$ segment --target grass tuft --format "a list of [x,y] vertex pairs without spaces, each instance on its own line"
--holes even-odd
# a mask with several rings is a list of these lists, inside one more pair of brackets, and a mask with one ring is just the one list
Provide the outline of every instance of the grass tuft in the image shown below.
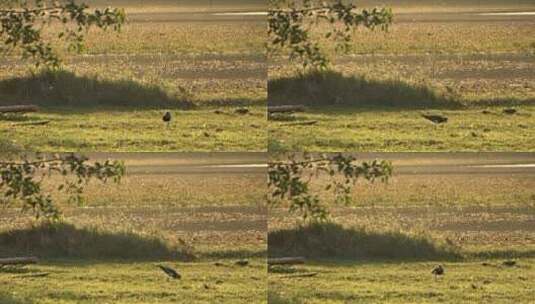
[[343,106],[384,107],[419,108],[454,108],[462,105],[452,98],[442,95],[423,85],[413,85],[400,80],[372,80],[365,77],[347,76],[335,71],[323,71],[321,72],[312,72],[288,78],[282,78],[270,80],[268,85],[269,105],[294,104],[302,104],[310,106],[338,105]]
[[0,234],[0,256],[22,256],[33,255],[43,258],[72,258],[95,259],[126,259],[145,260],[170,259],[191,260],[193,256],[188,249],[182,250],[170,247],[158,238],[141,236],[131,232],[105,232],[95,228],[87,228],[81,229],[67,223],[40,223],[28,229],[12,230]]
[[43,70],[38,73],[23,77],[11,78],[0,81],[1,103],[29,103],[44,106],[133,106],[147,108],[159,108],[163,107],[174,108],[190,108],[194,105],[187,99],[191,98],[188,93],[182,90],[172,96],[155,85],[146,85],[130,80],[104,80],[97,77],[79,76],[72,72],[64,70]]
[[300,227],[296,229],[281,230],[270,232],[268,237],[269,251],[269,257],[292,256],[304,256],[310,258],[343,258],[372,260],[379,259],[435,260],[444,259],[456,259],[461,257],[455,250],[444,245],[438,245],[424,237],[416,237],[398,232],[389,232],[383,233],[367,231],[363,229],[347,228],[335,223],[318,223]]

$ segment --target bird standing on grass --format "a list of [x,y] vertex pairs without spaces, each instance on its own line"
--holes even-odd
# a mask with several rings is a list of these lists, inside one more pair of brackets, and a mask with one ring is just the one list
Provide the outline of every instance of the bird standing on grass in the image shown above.
[[172,116],[170,112],[168,111],[167,111],[162,118],[162,119],[167,125],[168,128],[171,121],[172,117]]
[[237,265],[240,266],[243,266],[241,267],[249,265],[249,261],[244,259],[242,260],[240,260],[234,263]]
[[422,117],[436,124],[439,124],[448,122],[448,118],[444,116],[436,114],[422,114]]
[[443,269],[442,265],[437,265],[432,271],[431,273],[435,276],[435,279],[440,276],[444,275],[444,267]]
[[181,275],[175,270],[169,267],[162,265],[157,265],[165,274],[171,278],[176,279],[180,279],[181,277]]
[[505,266],[511,267],[516,266],[516,261],[512,260],[507,260],[502,263]]
[[516,114],[517,112],[517,110],[513,108],[507,108],[503,110],[503,113],[510,115]]

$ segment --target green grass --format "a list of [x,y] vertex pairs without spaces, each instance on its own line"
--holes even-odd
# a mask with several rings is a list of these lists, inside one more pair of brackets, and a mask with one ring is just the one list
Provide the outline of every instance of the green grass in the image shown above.
[[[46,151],[50,152],[73,151],[119,151],[123,152],[142,151],[266,151],[266,131],[265,107],[257,106],[249,106],[250,113],[246,115],[235,114],[235,107],[222,106],[195,110],[172,110],[174,119],[168,128],[161,120],[166,109],[159,110],[110,107],[95,109],[74,109],[63,107],[47,108],[35,114],[28,114],[18,122],[9,121],[4,119],[0,120],[1,136],[7,141],[3,144],[8,150],[16,146],[20,150]],[[46,125],[30,125],[31,121],[51,121]],[[216,109],[225,114],[215,114]]]
[[[507,56],[494,59],[476,56],[465,60],[448,56],[438,59],[436,67],[430,68],[425,62],[418,62],[416,57],[389,58],[385,63],[380,58],[345,59],[334,66],[335,70],[291,76],[286,75],[290,68],[285,68],[280,75],[270,80],[269,89],[269,104],[274,106],[284,104],[300,104],[308,106],[304,113],[270,117],[269,148],[275,151],[531,151],[535,149],[531,142],[534,110],[533,79],[520,68],[528,59],[524,56]],[[448,117],[450,121],[441,125],[435,125],[421,117],[425,113],[438,113]],[[513,107],[519,112],[514,115],[506,115],[502,110]],[[513,60],[512,66],[504,66],[503,60]]]
[[[486,301],[492,303],[510,302],[529,303],[532,295],[530,283],[534,278],[532,269],[535,265],[535,246],[530,221],[533,217],[533,209],[516,207],[516,202],[509,209],[485,207],[417,208],[396,207],[348,209],[340,207],[332,211],[336,224],[317,225],[313,227],[295,227],[287,216],[277,213],[270,219],[269,255],[282,256],[289,254],[308,257],[305,265],[272,268],[269,275],[269,303],[346,303],[350,302],[367,303],[470,303]],[[430,272],[437,263],[445,267],[445,276],[436,280]],[[514,260],[518,265],[510,267],[501,264],[507,260]],[[298,277],[310,273],[318,273],[312,277]]]
[[[266,176],[262,173],[244,173],[190,172],[193,167],[213,164],[237,163],[262,159],[255,154],[152,154],[110,154],[89,154],[91,160],[112,158],[125,160],[127,173],[120,186],[93,183],[87,184],[84,206],[73,205],[63,201],[63,196],[53,195],[62,212],[62,222],[51,224],[37,222],[32,216],[11,205],[5,206],[0,216],[0,257],[35,256],[40,257],[39,264],[20,267],[3,267],[0,271],[0,303],[146,303],[214,303],[266,303],[266,209],[262,206]],[[164,264],[175,268],[182,276],[182,280],[169,280],[156,264]],[[54,176],[43,185],[45,191],[58,184]],[[250,261],[248,266],[239,266],[234,263],[243,259]],[[31,276],[48,272],[46,277]]]
[[[190,263],[170,261],[135,262],[113,261],[73,260],[58,259],[48,261],[11,273],[4,271],[0,272],[0,282],[2,286],[0,293],[0,302],[7,304],[23,303],[27,304],[64,303],[175,303],[179,302],[196,303],[211,303],[215,300],[219,303],[266,303],[265,289],[266,267],[263,259],[253,259],[247,267],[235,266],[231,259],[221,260],[227,266],[215,267],[213,261]],[[170,280],[155,266],[160,263],[170,266],[178,270],[183,276],[181,280]],[[46,278],[29,278],[24,276],[42,272],[50,273]]]
[[[271,267],[269,275],[269,303],[278,303],[531,303],[533,294],[531,286],[535,264],[534,196],[532,192],[534,179],[529,169],[503,169],[484,172],[473,169],[482,164],[513,164],[530,163],[533,157],[528,153],[354,153],[359,160],[384,159],[393,161],[394,175],[388,184],[359,182],[351,193],[352,203],[343,206],[328,203],[332,196],[327,196],[318,189],[326,184],[321,176],[312,183],[310,189],[319,195],[330,210],[329,222],[313,225],[296,222],[295,215],[290,215],[284,206],[271,210],[268,240],[269,257],[300,256],[307,258],[304,265]],[[445,267],[445,276],[436,280],[430,272],[438,263]],[[511,260],[517,261],[512,268],[502,263]]]
[[[17,58],[16,53],[0,58],[0,105],[24,104],[29,103],[40,105],[40,113],[19,116],[20,124],[12,119],[0,118],[0,146],[1,150],[62,151],[265,151],[267,138],[265,110],[266,96],[264,43],[265,23],[260,19],[218,18],[205,14],[189,19],[189,14],[180,14],[180,10],[189,11],[205,10],[209,2],[183,6],[168,2],[159,2],[149,6],[131,2],[127,10],[133,12],[121,33],[89,31],[86,38],[86,48],[79,54],[73,54],[61,45],[53,45],[63,58],[62,70],[54,73],[38,71],[32,68],[31,62]],[[173,110],[175,115],[174,124],[167,130],[160,119],[165,110]],[[243,106],[251,108],[252,114],[240,116],[233,112]],[[234,9],[241,4],[232,2],[225,8],[223,3],[215,3],[215,9]],[[50,120],[47,126],[27,126],[34,120]],[[240,2],[250,8],[258,8],[258,2]],[[53,24],[44,35],[54,34],[57,28]],[[214,114],[218,109],[225,114]]]
[[[34,104],[42,107],[38,113],[21,115],[13,114],[0,117],[0,124],[2,131],[3,145],[6,150],[17,146],[19,150],[48,151],[55,152],[68,151],[265,151],[266,131],[265,109],[260,99],[237,95],[231,100],[196,100],[186,89],[179,87],[173,91],[167,91],[156,85],[148,83],[144,84],[131,79],[108,79],[97,76],[79,76],[69,71],[45,71],[29,76],[0,81],[0,104]],[[174,119],[168,128],[161,119],[166,110],[171,110]],[[239,107],[248,107],[251,113],[243,115],[234,112]],[[34,122],[49,121],[47,125],[32,125]]]
[[[319,74],[301,74],[296,64],[290,64],[281,58],[276,58],[270,66],[268,101],[269,105],[302,104],[309,107],[306,112],[289,117],[275,117],[270,121],[269,148],[275,151],[533,151],[535,147],[531,144],[535,95],[535,83],[533,59],[533,21],[525,18],[512,20],[456,14],[443,14],[445,10],[471,12],[478,7],[474,1],[451,6],[455,1],[442,2],[438,5],[427,7],[420,2],[386,1],[395,6],[395,21],[388,33],[363,30],[355,30],[354,43],[348,54],[335,54],[325,40],[321,42],[332,59],[330,70]],[[435,127],[419,116],[424,112],[443,113],[451,119],[447,124]],[[496,1],[482,4],[485,9],[516,9],[529,3]],[[519,109],[519,115],[509,116],[500,113],[507,106]],[[431,12],[437,14],[417,14],[420,12]],[[396,15],[396,8],[403,12]]]
[[[82,228],[79,222],[88,223],[82,214],[73,219],[77,224],[36,225],[29,229],[14,229],[0,233],[1,257],[34,255],[40,257],[39,264],[22,267],[5,267],[0,270],[0,303],[89,303],[102,302],[125,303],[174,303],[181,300],[190,303],[212,303],[214,298],[221,303],[265,303],[266,266],[262,247],[243,240],[238,244],[232,242],[232,237],[220,233],[221,243],[201,244],[197,241],[194,249],[189,241],[174,243],[170,240],[171,232],[160,232],[151,236],[138,230],[123,230],[126,223],[117,224],[116,221],[100,222],[100,227]],[[175,268],[182,276],[182,280],[169,280],[156,264],[164,264]],[[235,262],[244,258],[249,259],[249,266],[235,266]],[[40,273],[48,273],[47,277],[30,277]],[[151,218],[143,215],[136,220],[146,221]],[[148,229],[158,229],[152,222]],[[216,261],[223,266],[215,266]]]
[[[482,108],[474,108],[463,110],[432,110],[362,109],[347,107],[324,107],[320,109],[311,109],[305,113],[296,114],[297,121],[291,122],[270,121],[269,145],[271,150],[282,151],[428,151],[534,151],[535,147],[529,139],[534,137],[535,117],[535,106],[515,106],[519,113],[515,115],[507,115],[500,112],[506,107]],[[441,113],[449,118],[448,124],[435,125],[421,117],[422,113]],[[290,125],[300,122],[317,121],[313,126]],[[482,114],[486,110],[491,114]]]
[[270,274],[269,295],[269,302],[274,304],[299,303],[444,303],[528,303],[532,301],[531,281],[535,279],[532,269],[535,265],[535,259],[519,259],[519,267],[505,267],[500,265],[503,260],[483,260],[493,266],[482,266],[482,261],[450,262],[442,262],[446,272],[445,277],[435,280],[430,272],[438,262],[407,262],[403,263],[381,262],[359,262],[326,260],[313,262],[299,269],[304,272],[319,272],[317,276],[310,278],[283,278],[277,274]]

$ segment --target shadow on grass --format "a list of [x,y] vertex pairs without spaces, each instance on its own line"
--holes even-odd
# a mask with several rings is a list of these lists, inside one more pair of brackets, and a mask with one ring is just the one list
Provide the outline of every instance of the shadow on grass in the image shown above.
[[167,259],[176,259],[190,262],[194,257],[188,248],[174,248],[166,244],[160,239],[153,237],[146,237],[130,232],[104,232],[97,229],[86,228],[82,229],[78,228],[73,225],[64,223],[43,223],[27,229],[7,231],[0,234],[0,257],[7,256],[37,256],[41,258],[67,258],[101,260],[112,259],[127,259],[147,261]]
[[41,72],[28,77],[13,78],[0,81],[0,104],[6,105],[11,104],[35,104],[41,106],[56,106],[85,107],[106,106],[152,108],[166,108],[189,109],[195,105],[188,100],[188,95],[185,91],[172,97],[156,85],[145,85],[129,80],[120,80],[114,81],[75,75],[71,72],[62,70],[56,71],[45,70]]
[[269,248],[268,253],[270,257],[295,256],[303,256],[309,258],[330,258],[376,260],[455,260],[462,257],[452,248],[435,244],[425,237],[412,237],[408,235],[396,232],[384,233],[369,232],[363,229],[350,229],[334,223],[308,225],[294,229],[273,231],[269,233],[268,240]]

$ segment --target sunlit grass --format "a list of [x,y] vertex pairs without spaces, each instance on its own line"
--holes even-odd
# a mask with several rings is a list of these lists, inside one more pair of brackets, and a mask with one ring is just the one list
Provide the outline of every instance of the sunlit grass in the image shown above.
[[[265,107],[251,106],[251,114],[243,115],[234,113],[235,108],[227,107],[187,111],[179,110],[172,111],[174,118],[168,128],[161,120],[165,110],[152,110],[112,108],[77,110],[62,108],[45,110],[37,114],[27,114],[28,120],[20,122],[0,121],[3,135],[11,144],[25,150],[56,152],[67,151],[196,151],[266,151],[266,128]],[[24,125],[30,121],[51,121],[46,125]],[[228,114],[215,114],[217,109]]]
[[[0,273],[0,281],[2,285],[0,292],[0,302],[7,304],[84,303],[167,303],[185,302],[190,303],[212,303],[216,298],[218,303],[266,303],[266,267],[263,259],[253,259],[248,267],[235,266],[232,259],[222,260],[227,266],[216,267],[213,260],[199,263],[184,263],[168,261],[138,262],[107,261],[59,260],[43,262],[36,266],[31,266],[21,273]],[[168,279],[162,271],[155,266],[160,263],[173,267],[179,271],[183,277],[179,280]],[[42,272],[49,273],[46,278],[27,278],[23,276]]]
[[[16,149],[38,151],[265,151],[267,141],[265,106],[267,95],[266,72],[264,52],[265,23],[260,20],[212,22],[207,15],[194,22],[181,20],[187,15],[166,14],[157,8],[152,13],[142,12],[140,16],[133,16],[120,33],[91,30],[87,35],[86,47],[79,55],[68,52],[58,45],[57,49],[64,59],[62,81],[55,82],[32,69],[31,61],[17,59],[15,53],[0,59],[0,82],[11,82],[8,89],[0,89],[0,105],[35,103],[42,107],[39,113],[24,116],[21,120],[36,121],[51,121],[48,125],[13,124],[0,118],[2,150]],[[173,123],[166,129],[160,117],[166,111],[195,104],[189,111],[174,111]],[[249,107],[251,115],[235,115],[235,109],[244,106]],[[216,109],[224,114],[215,114]],[[23,85],[28,80],[30,86]],[[54,32],[55,26],[48,30]]]
[[313,262],[303,267],[298,267],[303,272],[319,272],[317,276],[309,278],[283,278],[278,274],[270,274],[269,295],[269,302],[274,304],[325,303],[346,303],[351,302],[368,303],[452,303],[497,302],[507,302],[530,303],[532,296],[530,281],[535,279],[531,270],[535,265],[534,259],[521,259],[519,267],[501,267],[502,260],[489,260],[484,262],[498,266],[482,266],[482,261],[456,262],[441,262],[445,269],[445,276],[435,280],[431,271],[438,262],[416,262],[394,263],[384,261],[378,262],[325,261]]
[[[0,271],[0,303],[92,303],[99,302],[122,303],[172,303],[185,301],[189,303],[212,303],[215,299],[220,303],[266,303],[266,247],[267,211],[263,205],[265,174],[242,174],[210,173],[203,174],[177,173],[173,169],[217,163],[252,161],[262,158],[253,154],[234,154],[225,156],[200,154],[175,155],[137,154],[101,154],[89,154],[91,160],[110,158],[125,160],[127,172],[120,185],[92,183],[86,186],[85,203],[80,206],[68,203],[60,196],[53,195],[62,212],[61,223],[44,224],[12,205],[0,214],[0,257],[35,256],[40,257],[39,264],[20,267],[3,267]],[[157,266],[163,264],[175,268],[183,277],[179,280],[169,279]],[[45,191],[56,184],[56,175],[43,184]],[[249,260],[248,266],[236,265],[237,260]],[[44,273],[45,277],[35,276]]]
[[293,122],[270,122],[269,148],[273,150],[287,151],[447,151],[531,151],[535,148],[529,139],[535,136],[533,132],[535,108],[531,106],[516,106],[520,114],[511,116],[501,113],[502,108],[486,109],[492,114],[482,114],[485,108],[462,110],[430,110],[434,112],[441,113],[449,118],[448,124],[435,125],[421,117],[425,110],[354,109],[350,107],[327,107],[310,110],[305,113],[297,114],[298,120],[294,122],[318,121],[313,126],[288,125]]

